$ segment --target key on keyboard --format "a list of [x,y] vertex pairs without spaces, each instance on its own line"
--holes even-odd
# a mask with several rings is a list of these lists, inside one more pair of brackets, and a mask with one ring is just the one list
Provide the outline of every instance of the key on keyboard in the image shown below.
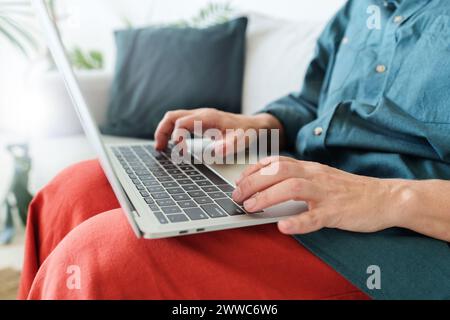
[[245,211],[234,203],[234,202],[228,199],[217,199],[219,200],[215,200],[230,216],[240,215],[244,215],[245,213]]
[[187,201],[179,201],[178,204],[180,207],[184,209],[189,208],[196,208],[197,206],[197,205],[194,201],[190,200],[185,200]]
[[185,209],[184,212],[188,215],[191,220],[197,220],[208,219],[208,217],[202,209],[198,208],[193,208],[195,209]]
[[[187,191],[191,191],[200,190],[200,188],[198,186],[194,185],[185,185],[184,184],[183,189]],[[191,182],[192,184],[192,181]]]
[[201,208],[212,218],[226,217],[227,215],[220,207],[215,204],[209,204],[205,205],[202,205]]
[[177,206],[172,206],[170,207],[162,207],[161,209],[166,215],[171,214],[179,213],[182,212],[180,208]]
[[190,220],[183,214],[177,214],[173,215],[168,215],[167,217],[172,223],[185,222]]
[[170,199],[160,199],[162,200],[157,200],[156,202],[159,206],[164,207],[168,206],[172,206],[176,205],[174,201]]
[[183,192],[185,191],[181,188],[177,187],[178,188],[173,188],[167,189],[167,192],[172,195],[179,194],[185,193]]
[[203,198],[195,198],[194,200],[199,204],[206,204],[213,203],[213,202],[210,198],[206,197],[201,197]]

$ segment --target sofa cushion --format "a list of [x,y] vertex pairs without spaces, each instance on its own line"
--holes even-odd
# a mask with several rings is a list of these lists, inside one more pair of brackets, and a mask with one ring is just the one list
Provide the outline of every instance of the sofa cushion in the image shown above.
[[312,58],[317,39],[325,25],[325,22],[292,21],[269,17],[255,13],[250,13],[247,34],[247,47],[243,97],[243,114],[251,114],[257,112],[271,102],[291,92],[300,90],[306,70]]
[[248,18],[242,17],[226,23],[203,29],[170,27],[151,27],[143,29],[132,29],[116,32],[117,55],[116,72],[111,91],[111,100],[107,116],[107,122],[102,131],[106,134],[147,138],[152,138],[157,125],[167,111],[171,110],[213,106],[219,109],[237,113],[241,111],[242,89],[245,55],[245,34]]

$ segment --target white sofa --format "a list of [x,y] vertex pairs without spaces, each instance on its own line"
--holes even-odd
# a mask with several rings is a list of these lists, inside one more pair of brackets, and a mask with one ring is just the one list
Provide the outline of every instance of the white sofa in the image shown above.
[[[270,102],[290,92],[299,90],[304,74],[313,54],[316,40],[325,22],[289,21],[267,17],[257,14],[249,14],[249,22],[243,100],[243,113],[250,114],[260,109]],[[46,138],[35,138],[31,144],[31,152],[33,160],[33,166],[30,182],[30,190],[35,193],[53,178],[59,171],[68,166],[79,161],[96,157],[87,141],[58,74],[53,73],[40,76],[36,89],[41,93],[45,93],[46,115],[47,122]],[[108,102],[108,92],[112,77],[112,73],[106,72],[85,72],[78,74],[81,87],[98,123],[104,123]]]

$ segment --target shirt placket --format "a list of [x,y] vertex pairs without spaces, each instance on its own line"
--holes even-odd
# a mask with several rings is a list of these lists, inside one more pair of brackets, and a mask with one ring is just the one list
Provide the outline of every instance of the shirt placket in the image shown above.
[[388,81],[388,77],[391,72],[392,64],[394,57],[396,45],[396,32],[399,26],[405,18],[401,14],[399,9],[396,9],[389,17],[385,22],[384,32],[382,38],[382,43],[380,44],[379,53],[373,67],[374,79],[379,84],[377,87],[377,102],[382,98],[387,86]]
[[380,100],[392,81],[396,80],[389,77],[394,75],[390,72],[393,68],[393,63],[395,56],[397,44],[397,35],[399,30],[413,15],[427,4],[428,4],[429,0],[417,0],[415,1],[408,1],[396,5],[398,6],[388,21],[386,26],[386,30],[383,39],[383,44],[381,49],[381,53],[379,57],[379,63],[376,67],[375,71],[384,77],[382,84],[379,97]]

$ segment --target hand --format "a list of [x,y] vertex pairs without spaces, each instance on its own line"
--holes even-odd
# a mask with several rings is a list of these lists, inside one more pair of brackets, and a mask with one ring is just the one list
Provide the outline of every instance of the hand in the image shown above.
[[223,133],[223,137],[222,141],[216,141],[216,150],[220,148],[225,155],[228,146],[236,144],[239,137],[235,135],[225,135],[227,129],[242,129],[244,130],[253,129],[257,130],[262,129],[280,129],[282,132],[282,127],[279,121],[274,117],[268,114],[262,114],[254,116],[248,116],[229,113],[213,109],[205,108],[207,109],[181,110],[168,112],[158,126],[155,133],[156,149],[161,150],[165,149],[170,139],[177,141],[180,136],[179,131],[183,129],[193,133],[194,127],[194,122],[201,121],[203,130],[212,129],[218,129]]
[[287,219],[278,223],[280,231],[286,234],[303,234],[313,232],[323,228],[336,228],[349,231],[360,232],[374,232],[395,226],[398,222],[396,214],[401,211],[399,207],[405,195],[402,185],[402,180],[385,180],[355,175],[316,163],[301,161],[284,157],[268,157],[257,164],[246,169],[237,182],[237,187],[233,194],[233,199],[239,203],[243,202],[246,210],[250,212],[257,212],[268,207],[291,200],[308,202],[309,211]]

